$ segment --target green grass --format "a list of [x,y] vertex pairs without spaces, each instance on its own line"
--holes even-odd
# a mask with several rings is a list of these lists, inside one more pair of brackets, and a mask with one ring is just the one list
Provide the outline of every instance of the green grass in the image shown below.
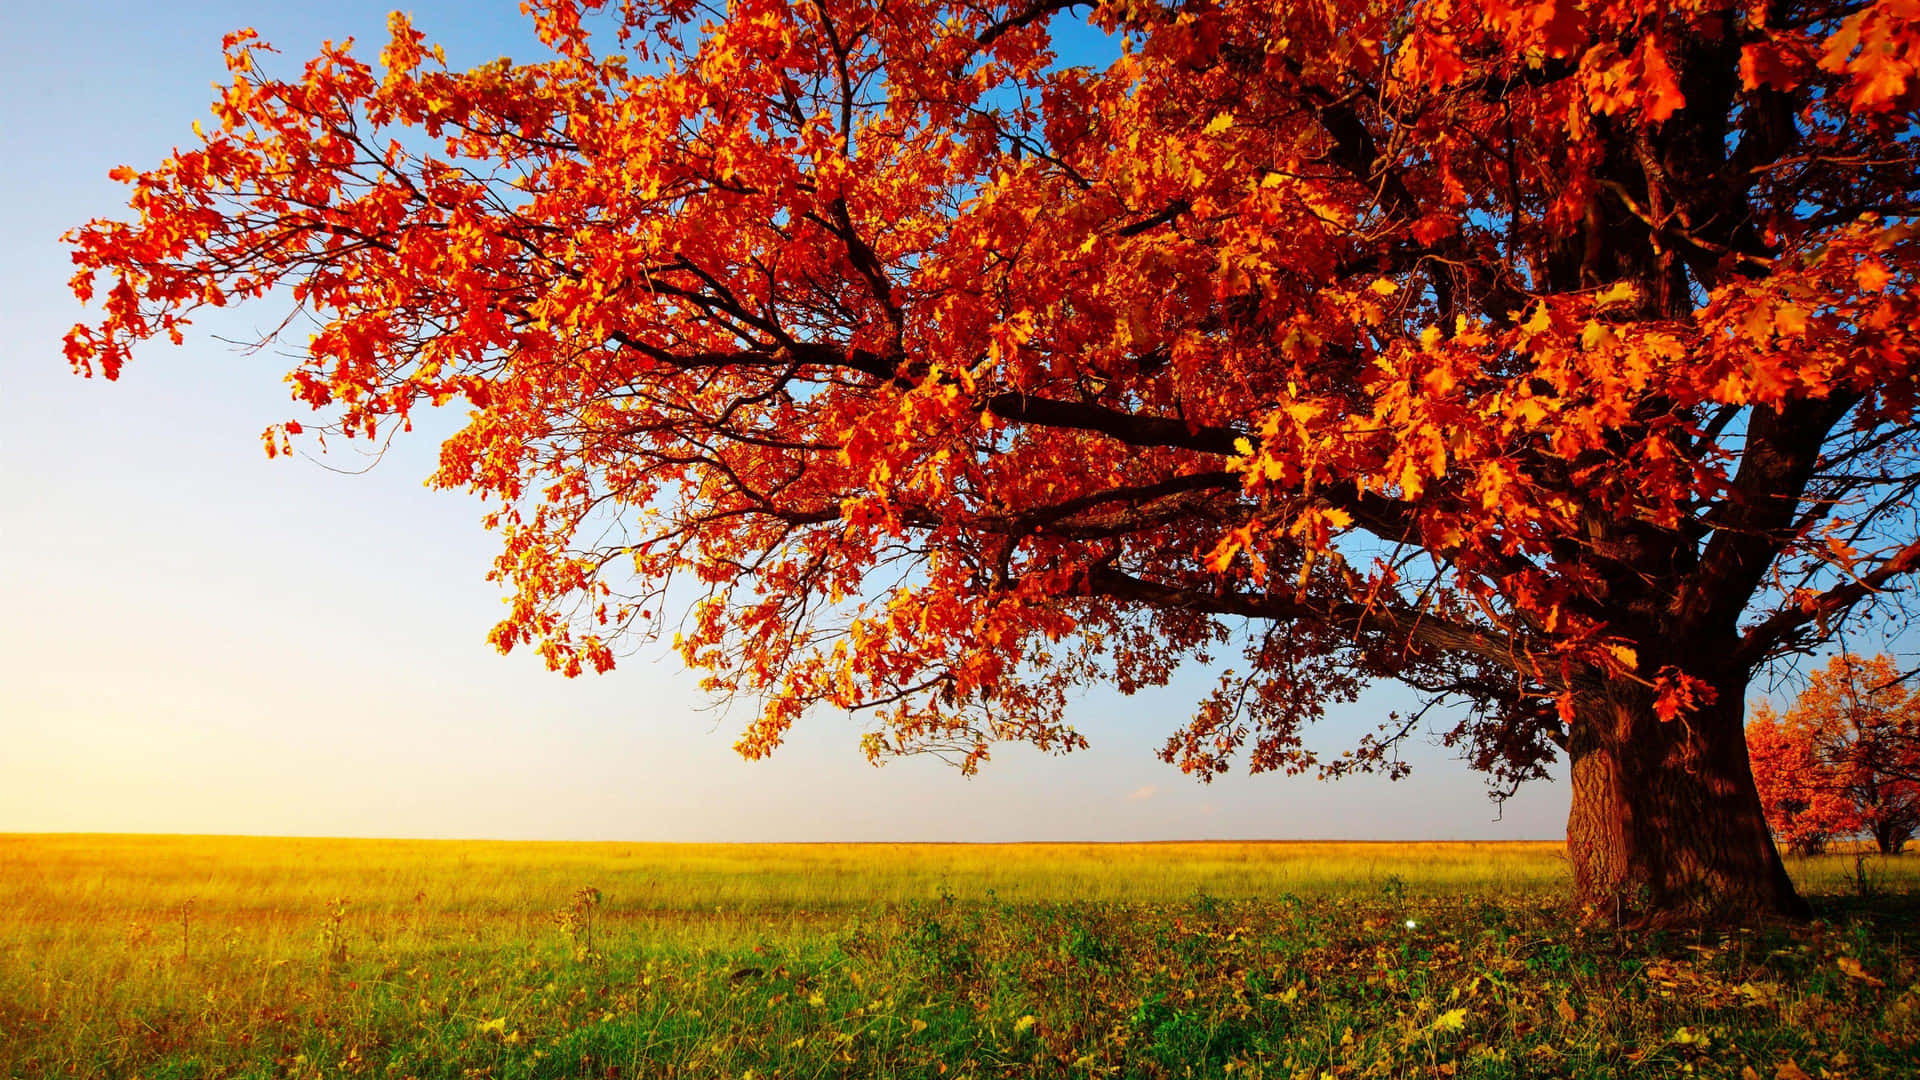
[[1854,860],[1844,853],[1793,864],[1822,914],[1813,924],[1715,934],[1588,931],[1564,915],[1564,862],[1555,844],[747,845],[523,844],[102,836],[0,836],[0,1076],[158,1077],[753,1077],[1644,1076],[1912,1076],[1920,1056],[1920,857],[1868,861],[1864,898]]

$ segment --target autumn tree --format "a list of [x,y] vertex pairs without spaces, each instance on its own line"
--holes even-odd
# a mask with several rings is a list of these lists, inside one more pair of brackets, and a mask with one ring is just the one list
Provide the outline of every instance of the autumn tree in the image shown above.
[[[66,339],[75,368],[114,377],[140,339],[178,335],[196,309],[246,299],[288,304],[293,392],[321,418],[268,430],[270,452],[306,436],[383,438],[423,406],[459,403],[469,422],[444,444],[435,483],[488,498],[512,610],[491,636],[570,673],[600,669],[688,601],[674,641],[713,691],[752,704],[740,752],[763,755],[814,705],[865,712],[869,755],[944,752],[972,769],[998,740],[1079,747],[1066,704],[1078,686],[1159,686],[1185,661],[1232,663],[1163,753],[1188,772],[1393,768],[1400,723],[1327,760],[1303,747],[1302,728],[1376,679],[1465,704],[1447,738],[1503,786],[1571,761],[1569,844],[1579,895],[1595,910],[1797,911],[1749,770],[1742,707],[1752,674],[1881,611],[1916,565],[1916,24],[1912,0],[1383,0],[1158,2],[767,0],[529,0],[547,58],[455,70],[398,14],[376,68],[340,44],[287,71],[246,31],[227,39],[230,72],[203,139],[149,170],[121,169],[134,213],[71,233],[80,297],[100,295],[105,313]],[[1080,67],[1055,57],[1050,28],[1077,16],[1114,35],[1116,60]]]
[[1904,674],[1889,656],[1864,657],[1841,652],[1813,675],[1786,715],[1780,717],[1764,702],[1757,706],[1747,731],[1754,772],[1775,836],[1799,847],[1816,847],[1827,838],[1866,833],[1883,855],[1897,853],[1920,828],[1920,697],[1907,692]]
[[1844,791],[1839,777],[1817,756],[1810,732],[1800,727],[1789,727],[1767,702],[1757,705],[1746,731],[1752,771],[1766,817],[1776,840],[1804,855],[1820,854],[1832,840],[1858,835],[1863,823],[1860,814]]

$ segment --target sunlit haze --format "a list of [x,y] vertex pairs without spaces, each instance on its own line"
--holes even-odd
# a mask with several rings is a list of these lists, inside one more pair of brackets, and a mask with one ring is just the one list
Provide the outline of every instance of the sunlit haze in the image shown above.
[[[265,424],[306,415],[287,399],[284,358],[234,347],[284,314],[269,303],[201,321],[183,347],[145,346],[116,384],[69,374],[59,336],[84,313],[65,288],[70,264],[57,236],[88,218],[124,214],[124,188],[106,178],[114,165],[152,166],[206,114],[223,32],[249,24],[297,65],[326,38],[356,37],[369,60],[385,38],[385,5],[331,3],[16,4],[1,45],[0,316],[8,347],[0,390],[0,831],[102,831],[643,840],[1144,840],[1182,838],[1554,838],[1564,830],[1566,786],[1543,782],[1497,809],[1478,775],[1423,737],[1406,748],[1416,772],[1402,782],[1235,775],[1203,786],[1156,759],[1154,751],[1214,679],[1190,670],[1167,689],[1130,698],[1099,691],[1078,702],[1073,716],[1094,747],[1062,758],[1007,746],[972,780],[927,758],[870,767],[858,753],[861,718],[817,712],[770,761],[744,763],[730,749],[744,716],[717,713],[664,645],[643,646],[609,675],[566,681],[525,653],[502,658],[485,642],[503,595],[483,578],[495,545],[472,499],[422,486],[451,417],[430,418],[376,464],[352,453],[268,461],[259,444]],[[414,22],[459,65],[540,54],[513,2],[415,4]],[[1382,687],[1314,732],[1315,745],[1337,751],[1412,699]]]

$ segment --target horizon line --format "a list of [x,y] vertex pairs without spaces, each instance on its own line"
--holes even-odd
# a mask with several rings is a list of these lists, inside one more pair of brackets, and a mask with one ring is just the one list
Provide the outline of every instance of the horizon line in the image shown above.
[[1482,839],[1456,838],[1407,839],[1319,837],[1287,838],[1276,837],[1262,838],[1204,837],[1173,839],[1107,840],[1095,839],[955,840],[698,840],[519,838],[467,836],[416,836],[280,833],[191,833],[150,831],[0,830],[0,839],[21,837],[318,840],[385,842],[534,844],[693,846],[912,846],[935,847],[991,846],[1166,846],[1186,844],[1394,844],[1398,845],[1445,844],[1504,845],[1566,842],[1564,837]]

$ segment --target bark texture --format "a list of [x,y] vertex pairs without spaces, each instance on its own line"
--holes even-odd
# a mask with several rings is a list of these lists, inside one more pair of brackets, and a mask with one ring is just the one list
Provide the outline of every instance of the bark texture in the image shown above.
[[1653,915],[1737,920],[1772,917],[1805,918],[1810,912],[1786,873],[1769,830],[1749,764],[1741,725],[1745,684],[1719,686],[1716,702],[1687,717],[1662,722],[1655,713],[1652,691],[1629,682],[1592,687],[1579,694],[1571,750],[1573,791],[1568,826],[1568,847],[1578,899],[1591,918],[1632,923]]

